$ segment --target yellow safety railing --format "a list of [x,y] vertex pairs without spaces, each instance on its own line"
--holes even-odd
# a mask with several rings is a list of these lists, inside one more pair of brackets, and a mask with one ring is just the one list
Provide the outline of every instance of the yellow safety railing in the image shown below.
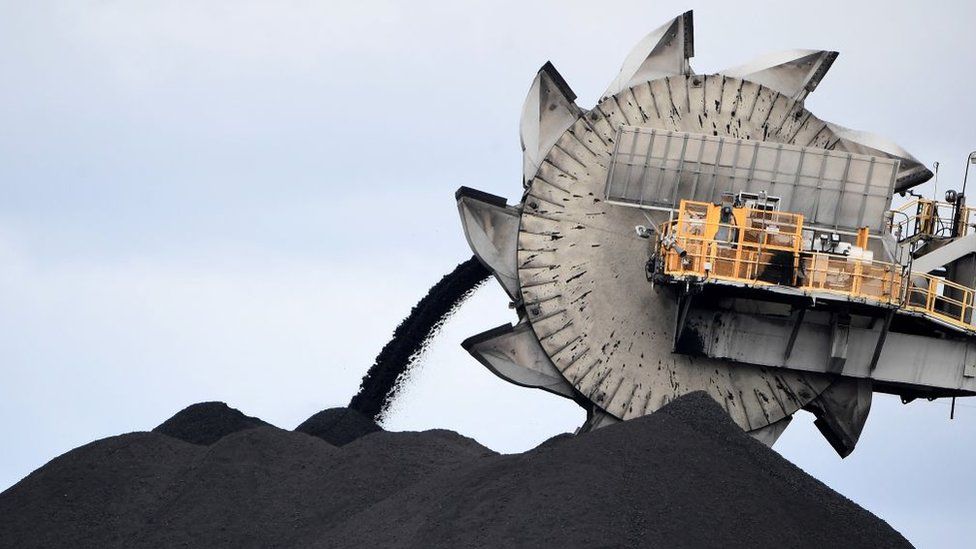
[[[924,237],[933,237],[937,238],[953,236],[953,228],[957,222],[955,205],[947,202],[925,199],[915,199],[889,212],[890,218],[890,231],[900,241]],[[958,222],[958,236],[964,236],[973,230],[976,225],[976,208],[968,207],[963,207]]]
[[[665,273],[674,276],[690,276],[723,280],[749,285],[779,285],[814,291],[827,292],[889,304],[900,303],[902,290],[901,266],[878,261],[869,261],[815,252],[807,252],[764,246],[758,243],[745,243],[711,239],[696,235],[682,237],[679,232],[672,244],[661,251]],[[735,226],[717,223],[717,229],[735,230]]]
[[917,312],[937,319],[954,326],[969,330],[976,330],[976,325],[973,321],[974,290],[954,282],[930,275],[913,273],[909,282],[903,306],[905,309]]
[[681,201],[678,217],[668,228],[683,253],[681,257],[668,257],[668,267],[676,272],[701,275],[707,271],[714,276],[732,279],[747,279],[771,283],[783,283],[782,275],[792,273],[796,266],[793,257],[801,245],[802,216],[790,213],[739,208],[730,219],[731,223],[719,223],[719,210],[708,203]]
[[721,223],[717,215],[718,209],[709,203],[681,200],[676,223],[676,234],[680,237],[715,237],[721,240],[758,248],[799,251],[802,239],[803,216],[795,213],[743,208],[735,208],[732,223]]
[[801,251],[802,218],[780,212],[760,212],[771,222],[766,224],[751,217],[755,212],[745,212],[747,222],[734,224],[715,222],[707,204],[683,202],[677,219],[665,225],[660,250],[664,273],[670,276],[722,280],[750,286],[787,286],[803,291],[833,293],[847,298],[896,307],[927,316],[963,330],[976,331],[974,308],[974,289],[928,274],[905,273],[901,265],[849,256]]
[[864,300],[870,300],[885,304],[897,304],[901,302],[902,286],[902,267],[891,263],[811,252],[801,254],[800,259],[801,265],[796,284],[799,289],[834,293]]
[[[758,243],[733,243],[726,240],[720,240],[697,234],[681,236],[677,236],[671,248],[664,251],[665,269],[668,274],[707,277],[730,280],[772,284],[780,282],[781,278],[771,279],[770,269],[786,267],[790,272],[795,268],[792,252],[780,250],[762,250]],[[709,228],[731,232],[737,229],[733,224],[709,224]],[[789,259],[785,265],[776,259],[785,255]]]

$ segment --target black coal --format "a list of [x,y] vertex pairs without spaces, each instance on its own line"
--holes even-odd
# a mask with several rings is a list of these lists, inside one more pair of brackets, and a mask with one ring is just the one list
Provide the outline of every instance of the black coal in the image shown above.
[[154,429],[153,432],[164,434],[194,444],[209,445],[229,434],[246,429],[270,425],[260,419],[248,416],[222,402],[204,402],[188,406]]
[[824,485],[744,433],[706,393],[694,393],[677,399],[654,414],[578,436],[561,435],[523,454],[499,455],[456,433],[438,430],[415,433],[371,432],[338,448],[315,436],[261,425],[220,436],[219,421],[210,445],[192,444],[157,432],[128,434],[94,442],[58,457],[0,495],[0,547],[22,548],[265,547],[342,548],[351,547],[708,547],[910,547],[909,543],[886,523]]
[[295,431],[318,437],[335,446],[342,446],[367,434],[382,430],[374,421],[355,410],[348,408],[331,408],[317,413],[298,426]]
[[349,407],[379,422],[394,398],[399,388],[406,379],[410,368],[442,326],[473,291],[491,275],[476,257],[472,257],[459,265],[450,273],[441,278],[413,308],[408,316],[397,326],[390,341],[384,346],[363,378],[358,393],[350,400]]

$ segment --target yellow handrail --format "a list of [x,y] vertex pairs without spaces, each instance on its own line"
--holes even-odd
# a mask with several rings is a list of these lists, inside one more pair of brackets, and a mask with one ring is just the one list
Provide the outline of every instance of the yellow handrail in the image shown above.
[[[932,318],[963,330],[976,331],[973,289],[929,274],[905,272],[905,268],[897,264],[825,253],[800,251],[801,223],[776,225],[787,227],[787,231],[770,231],[770,226],[759,228],[714,222],[697,203],[682,202],[678,219],[665,224],[659,254],[663,261],[663,274],[675,277],[720,280],[756,287],[785,286],[807,292],[830,293],[852,299],[895,307]],[[788,214],[778,213],[781,220],[789,220]]]
[[[779,285],[833,293],[890,304],[899,303],[903,278],[900,266],[878,261],[868,261],[816,252],[799,252],[785,247],[765,246],[759,243],[721,241],[697,235],[675,237],[672,245],[661,250],[665,273],[674,276],[690,276],[723,280],[749,285]],[[733,225],[718,224],[719,229],[735,230]]]
[[911,273],[910,278],[902,308],[929,316],[958,327],[970,330],[976,330],[976,325],[973,313],[974,301],[974,290],[954,282],[927,274],[919,274]]
[[[948,237],[954,234],[953,228],[955,223],[956,205],[946,202],[926,199],[915,199],[891,211],[890,230],[900,241],[926,236],[937,237]],[[963,207],[959,220],[958,236],[964,236],[970,232],[976,223],[976,208],[970,207]]]

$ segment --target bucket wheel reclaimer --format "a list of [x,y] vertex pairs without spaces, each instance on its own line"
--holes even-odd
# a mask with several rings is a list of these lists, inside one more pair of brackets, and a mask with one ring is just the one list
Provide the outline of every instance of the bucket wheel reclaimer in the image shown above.
[[663,214],[607,202],[605,191],[621,127],[796,145],[805,148],[847,152],[898,160],[895,191],[925,182],[932,174],[907,152],[874,136],[822,121],[804,108],[804,98],[816,88],[838,54],[830,51],[792,50],[713,74],[695,74],[688,61],[694,55],[692,13],[687,12],[649,34],[636,45],[596,106],[586,111],[575,104],[575,94],[549,62],[537,73],[524,104],[520,126],[523,154],[524,194],[519,204],[507,205],[505,199],[463,187],[456,195],[466,237],[477,257],[490,269],[514,303],[519,320],[467,339],[462,345],[491,371],[516,384],[540,388],[576,401],[588,412],[584,430],[648,414],[688,391],[706,390],[744,430],[771,446],[800,408],[816,413],[818,426],[838,452],[847,456],[856,442],[871,404],[872,379],[758,363],[738,362],[687,351],[696,341],[677,343],[695,289],[675,291],[648,283],[648,241],[635,235],[635,226],[667,223]]

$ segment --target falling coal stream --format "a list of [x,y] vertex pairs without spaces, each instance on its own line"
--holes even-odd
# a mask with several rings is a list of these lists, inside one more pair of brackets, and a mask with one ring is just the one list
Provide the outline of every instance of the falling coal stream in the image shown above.
[[350,402],[349,407],[369,417],[380,420],[393,400],[397,392],[420,353],[425,349],[444,323],[473,291],[491,275],[475,256],[461,263],[450,273],[441,278],[413,308],[410,313],[396,328],[390,341],[384,346],[363,378],[358,392]]

